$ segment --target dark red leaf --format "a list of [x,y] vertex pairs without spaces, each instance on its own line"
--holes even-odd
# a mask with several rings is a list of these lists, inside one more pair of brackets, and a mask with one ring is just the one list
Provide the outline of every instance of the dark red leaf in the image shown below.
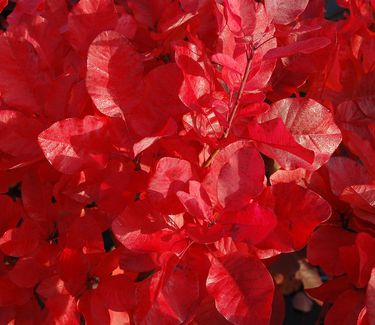
[[127,276],[119,274],[114,276],[104,277],[100,282],[98,288],[98,293],[102,298],[105,306],[109,309],[116,311],[128,311],[134,307],[135,307],[135,285]]
[[40,113],[45,92],[49,77],[42,68],[41,60],[34,46],[29,42],[15,34],[9,32],[0,35],[0,48],[2,49],[0,53],[0,69],[2,73],[2,77],[0,81],[0,90],[3,101],[10,107],[17,108],[26,113]]
[[5,170],[11,168],[19,167],[27,165],[40,159],[41,155],[41,152],[37,142],[38,135],[43,129],[43,124],[37,120],[29,117],[22,113],[17,111],[5,110],[0,110],[0,169]]
[[10,280],[4,276],[0,276],[0,288],[1,286],[0,295],[0,307],[7,306],[13,306],[22,305],[26,303],[31,297],[32,293],[32,289],[21,288],[17,286]]
[[370,279],[367,287],[366,294],[366,301],[367,313],[370,324],[372,324],[375,320],[375,268],[372,269],[372,270]]

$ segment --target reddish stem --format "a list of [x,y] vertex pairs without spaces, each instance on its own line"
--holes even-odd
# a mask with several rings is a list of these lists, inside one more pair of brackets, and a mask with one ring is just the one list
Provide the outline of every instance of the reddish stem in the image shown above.
[[[244,91],[245,87],[250,71],[251,64],[253,56],[253,50],[251,50],[250,54],[246,52],[247,60],[247,61],[245,70],[237,96],[232,109],[231,109],[229,118],[228,122],[228,126],[225,131],[221,139],[225,139],[228,138],[231,128],[239,107],[240,105],[240,101]],[[205,162],[203,165],[203,168],[209,167],[216,156],[219,153],[220,149],[216,148]]]
[[253,55],[253,51],[251,51],[250,56],[247,52],[247,62],[244,75],[243,76],[238,94],[235,101],[234,106],[231,111],[228,123],[228,126],[224,133],[223,137],[221,138],[226,139],[229,135],[229,133],[235,117],[239,107],[240,102],[250,71],[251,64]]

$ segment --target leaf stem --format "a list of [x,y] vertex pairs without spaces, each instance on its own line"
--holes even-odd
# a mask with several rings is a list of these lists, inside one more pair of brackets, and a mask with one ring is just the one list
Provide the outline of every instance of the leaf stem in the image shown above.
[[[233,106],[230,112],[228,123],[228,126],[220,140],[227,139],[228,137],[234,120],[240,105],[240,101],[244,91],[245,87],[250,71],[252,59],[254,54],[253,49],[249,52],[251,53],[246,52],[247,61],[244,74],[242,78],[240,87],[238,92]],[[204,163],[202,167],[205,168],[209,167],[216,156],[219,152],[221,148],[216,148],[211,154],[207,160]]]
[[229,136],[229,133],[235,117],[239,107],[240,102],[250,71],[251,64],[253,55],[253,51],[250,52],[252,53],[246,53],[247,58],[247,62],[245,70],[237,96],[235,101],[234,106],[231,110],[227,129],[226,129],[222,138],[225,139]]

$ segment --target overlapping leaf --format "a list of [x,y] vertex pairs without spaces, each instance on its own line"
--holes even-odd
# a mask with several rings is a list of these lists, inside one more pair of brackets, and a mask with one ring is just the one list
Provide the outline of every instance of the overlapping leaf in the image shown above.
[[[269,110],[258,118],[258,123],[265,123],[277,118],[281,119],[293,138],[302,148],[298,148],[293,143],[289,136],[282,135],[286,132],[279,126],[281,133],[279,136],[274,135],[269,142],[269,139],[264,140],[254,132],[250,131],[251,135],[255,136],[255,141],[259,137],[261,141],[259,145],[259,150],[265,150],[265,153],[275,159],[280,165],[286,169],[294,169],[301,167],[310,170],[316,170],[323,164],[327,162],[330,157],[341,142],[341,133],[338,127],[337,127],[329,110],[314,100],[302,98],[296,99],[292,98],[279,101],[273,104]],[[302,149],[304,148],[314,153],[314,158],[313,162],[309,162],[312,154]],[[286,150],[280,150],[277,146],[285,146]],[[276,150],[273,150],[274,146]]]
[[232,324],[248,324],[255,321],[259,324],[269,324],[271,313],[271,305],[274,288],[272,279],[265,267],[260,261],[253,257],[244,255],[237,253],[219,259],[213,258],[207,279],[207,289],[210,295],[214,297],[217,310]]
[[87,116],[83,119],[72,118],[57,122],[49,128],[41,133],[38,137],[39,144],[44,154],[50,163],[59,171],[66,174],[72,174],[86,168],[104,168],[107,163],[110,150],[108,138],[109,134],[108,127],[106,123],[106,119],[93,116]]
[[87,65],[87,73],[86,82],[88,91],[94,103],[100,112],[108,116],[125,118],[126,114],[139,103],[143,74],[143,66],[141,57],[127,39],[119,33],[112,31],[106,31],[97,36],[90,46],[88,54]]

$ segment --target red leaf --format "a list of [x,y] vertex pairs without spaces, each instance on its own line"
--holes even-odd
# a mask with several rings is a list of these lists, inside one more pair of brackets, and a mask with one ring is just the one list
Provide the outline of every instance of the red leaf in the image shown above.
[[375,238],[366,233],[362,233],[357,234],[357,236],[354,245],[350,246],[342,247],[340,253],[340,258],[346,272],[350,277],[352,282],[359,288],[362,288],[366,286],[370,278],[372,269],[375,267],[375,257],[372,253],[375,249]]
[[42,265],[36,259],[32,258],[22,258],[17,261],[15,266],[10,270],[8,274],[13,283],[14,283],[20,287],[25,288],[31,288],[35,286],[45,275],[45,271]]
[[332,157],[328,162],[326,166],[328,170],[330,183],[332,192],[336,195],[339,196],[347,186],[359,184],[367,184],[371,182],[372,178],[370,175],[362,165],[356,161],[345,157]]
[[127,121],[132,129],[141,137],[147,137],[154,136],[154,132],[159,133],[161,129],[175,120],[180,120],[182,115],[187,112],[187,108],[182,103],[178,96],[181,85],[183,81],[183,76],[181,71],[175,63],[170,63],[153,68],[145,77],[142,92],[141,104],[131,112],[130,116]]
[[219,203],[225,208],[233,210],[239,209],[245,205],[253,198],[259,194],[263,190],[264,184],[263,186],[265,170],[263,161],[260,155],[256,149],[248,147],[245,147],[238,150],[229,157],[227,162],[222,167],[218,177],[217,192]]
[[0,295],[0,307],[7,306],[13,306],[22,305],[26,303],[30,299],[32,295],[32,289],[27,289],[18,287],[5,276],[0,276],[0,288],[1,286]]
[[214,324],[217,325],[230,325],[231,323],[226,320],[216,309],[215,306],[215,302],[211,296],[207,295],[204,299],[199,305],[199,309],[196,317],[193,321],[198,325]]
[[135,284],[125,275],[120,274],[115,276],[104,277],[100,280],[99,285],[97,289],[98,294],[102,297],[105,306],[109,309],[116,311],[128,311],[134,307],[135,307]]
[[285,46],[281,46],[270,50],[265,54],[264,59],[274,59],[291,56],[299,53],[306,54],[310,54],[314,52],[324,48],[331,44],[331,40],[326,37],[318,37],[304,40],[303,40],[292,43]]
[[207,193],[204,188],[199,182],[191,180],[189,183],[189,193],[181,191],[177,192],[177,196],[185,208],[188,213],[197,218],[205,221],[210,222],[212,218],[213,213],[212,209],[212,205]]
[[303,147],[295,140],[280,118],[275,118],[277,119],[270,120],[260,124],[253,122],[248,124],[248,134],[251,139],[257,142],[257,146],[262,152],[278,161],[283,161],[286,151],[291,157],[295,156],[311,164],[314,160],[314,152]]
[[106,119],[93,116],[86,116],[83,120],[74,118],[59,121],[54,124],[48,129],[42,132],[38,138],[39,142],[44,154],[50,163],[58,170],[62,173],[68,174],[72,174],[86,168],[103,168],[107,165],[109,148],[108,139],[108,128],[106,123]]
[[85,323],[89,325],[94,324],[110,324],[110,317],[108,309],[104,305],[104,303],[101,296],[94,291],[88,291],[80,298],[78,304],[78,308],[84,316]]
[[227,20],[228,27],[233,33],[248,36],[252,35],[255,27],[255,10],[254,1],[250,0],[224,0],[225,15]]
[[262,206],[255,202],[253,202],[238,211],[224,215],[220,221],[223,224],[227,224],[231,225],[230,234],[234,241],[242,241],[251,244],[257,244],[266,238],[273,230],[277,224],[277,218],[271,210]]
[[310,0],[297,0],[292,2],[288,0],[265,0],[265,7],[268,14],[273,20],[277,24],[287,25],[295,20],[306,8]]
[[131,9],[138,24],[143,25],[148,28],[154,28],[157,23],[165,10],[167,6],[170,2],[166,0],[156,0],[152,1],[144,0],[128,0],[128,4]]
[[74,325],[79,325],[79,314],[77,308],[77,303],[74,297],[66,294],[59,294],[61,295],[56,295],[46,300],[46,308],[48,311],[48,316],[46,322],[47,324],[51,324],[62,325],[68,323]]
[[139,103],[141,98],[141,94],[143,73],[143,66],[141,58],[129,41],[120,34],[113,31],[105,31],[97,36],[90,46],[88,54],[86,83],[88,91],[94,103],[100,112],[111,117],[119,117],[126,118],[127,113]]
[[135,313],[135,322],[141,325],[156,324],[160,324],[176,325],[184,323],[189,323],[195,315],[195,311],[198,306],[199,298],[199,283],[196,275],[190,266],[173,254],[169,257],[163,256],[167,259],[163,264],[163,269],[155,274],[148,280],[142,283],[137,292],[138,304],[138,308]]
[[366,298],[367,316],[371,325],[375,322],[375,268],[372,269],[372,270],[370,279],[367,287],[366,294]]
[[41,156],[41,152],[37,142],[37,136],[43,129],[43,125],[38,120],[28,117],[21,112],[8,110],[0,110],[0,169],[5,170],[11,168],[23,166],[39,160]]
[[[128,249],[138,252],[162,252],[172,250],[184,245],[185,242],[183,237],[177,232],[169,227],[164,220],[161,215],[154,211],[147,202],[144,200],[129,205],[121,215],[115,219],[112,225],[113,232],[117,239]],[[181,242],[180,246],[176,245]]]
[[0,68],[2,76],[0,79],[0,89],[2,100],[8,105],[13,108],[17,108],[26,113],[39,113],[43,103],[43,98],[45,94],[45,88],[48,81],[48,76],[43,70],[41,60],[32,44],[24,39],[12,33],[8,32],[0,35]]
[[8,0],[0,0],[0,13],[8,4]]
[[[81,294],[86,290],[86,284],[89,268],[88,262],[85,256],[80,252],[76,250],[70,248],[66,248],[62,250],[62,251],[57,262],[57,269],[60,276],[63,281],[66,288],[72,295],[76,295]],[[74,267],[71,266],[74,265]]]
[[335,302],[332,308],[331,308],[326,316],[325,321],[325,325],[334,325],[341,324],[345,325],[356,324],[360,313],[365,304],[363,292],[350,289],[342,293]]
[[261,325],[269,324],[271,313],[274,288],[273,281],[265,266],[256,258],[237,253],[226,256],[222,258],[213,258],[206,283],[209,294],[214,297],[217,310],[229,321],[234,324],[238,325],[255,323]]
[[22,215],[22,208],[21,204],[15,202],[10,198],[4,195],[0,196],[0,205],[2,213],[1,221],[0,226],[0,238],[4,233],[4,232],[10,229],[15,228],[20,219]]
[[215,62],[219,64],[223,67],[229,68],[235,72],[239,73],[241,76],[243,73],[243,69],[242,71],[241,67],[238,62],[229,55],[222,53],[216,53],[218,54],[214,54],[211,59]]
[[375,185],[353,185],[346,188],[341,194],[340,199],[344,201],[349,203],[353,209],[356,216],[364,220],[373,224],[375,219],[373,218],[375,211]]
[[41,228],[37,224],[27,219],[25,219],[20,227],[11,229],[5,232],[0,239],[0,250],[6,255],[18,257],[28,256],[32,254],[38,248],[40,244],[41,234]]
[[328,202],[327,202],[316,193],[292,183],[288,184],[279,183],[266,189],[259,199],[259,203],[272,209],[278,219],[278,224],[274,230],[270,235],[259,247],[264,248],[273,249],[280,252],[290,252],[298,250],[302,248],[306,245],[308,239],[315,228],[321,223],[327,220],[331,215],[331,208]]
[[315,156],[314,162],[311,164],[300,158],[285,152],[285,155],[278,154],[274,157],[280,165],[285,169],[294,169],[301,167],[310,170],[316,170],[329,160],[330,157],[341,142],[341,132],[334,122],[333,118],[329,110],[312,99],[302,98],[287,98],[279,101],[273,104],[269,110],[258,118],[258,122],[263,123],[277,118],[281,118],[287,128],[297,143],[303,147],[314,152]]
[[355,239],[355,234],[347,231],[341,228],[329,225],[322,225],[312,235],[307,248],[307,256],[309,263],[321,266],[326,274],[337,276],[344,274],[345,270],[339,258],[340,247],[352,245]]
[[175,134],[177,130],[176,124],[174,120],[172,119],[168,119],[166,123],[162,128],[162,129],[152,135],[153,136],[146,137],[139,141],[133,145],[134,157],[135,157],[143,151],[145,150],[158,140],[164,137],[171,136]]
[[213,91],[213,80],[212,76],[213,72],[208,65],[207,59],[199,48],[195,44],[181,41],[174,44],[175,55],[175,59],[178,66],[182,71],[184,76],[184,80],[179,92],[179,97],[186,106],[192,109],[199,110],[199,100]]
[[191,165],[188,161],[180,159],[168,157],[164,157],[158,161],[153,175],[150,180],[147,192],[151,202],[155,204],[160,209],[168,211],[182,212],[180,203],[176,195],[177,192],[183,190],[187,187],[187,183],[193,176]]
[[111,30],[116,26],[117,20],[117,15],[113,1],[109,0],[80,0],[73,8],[69,14],[68,19],[68,28],[67,37],[75,50],[85,56],[88,48],[93,39],[101,32],[105,30]]

